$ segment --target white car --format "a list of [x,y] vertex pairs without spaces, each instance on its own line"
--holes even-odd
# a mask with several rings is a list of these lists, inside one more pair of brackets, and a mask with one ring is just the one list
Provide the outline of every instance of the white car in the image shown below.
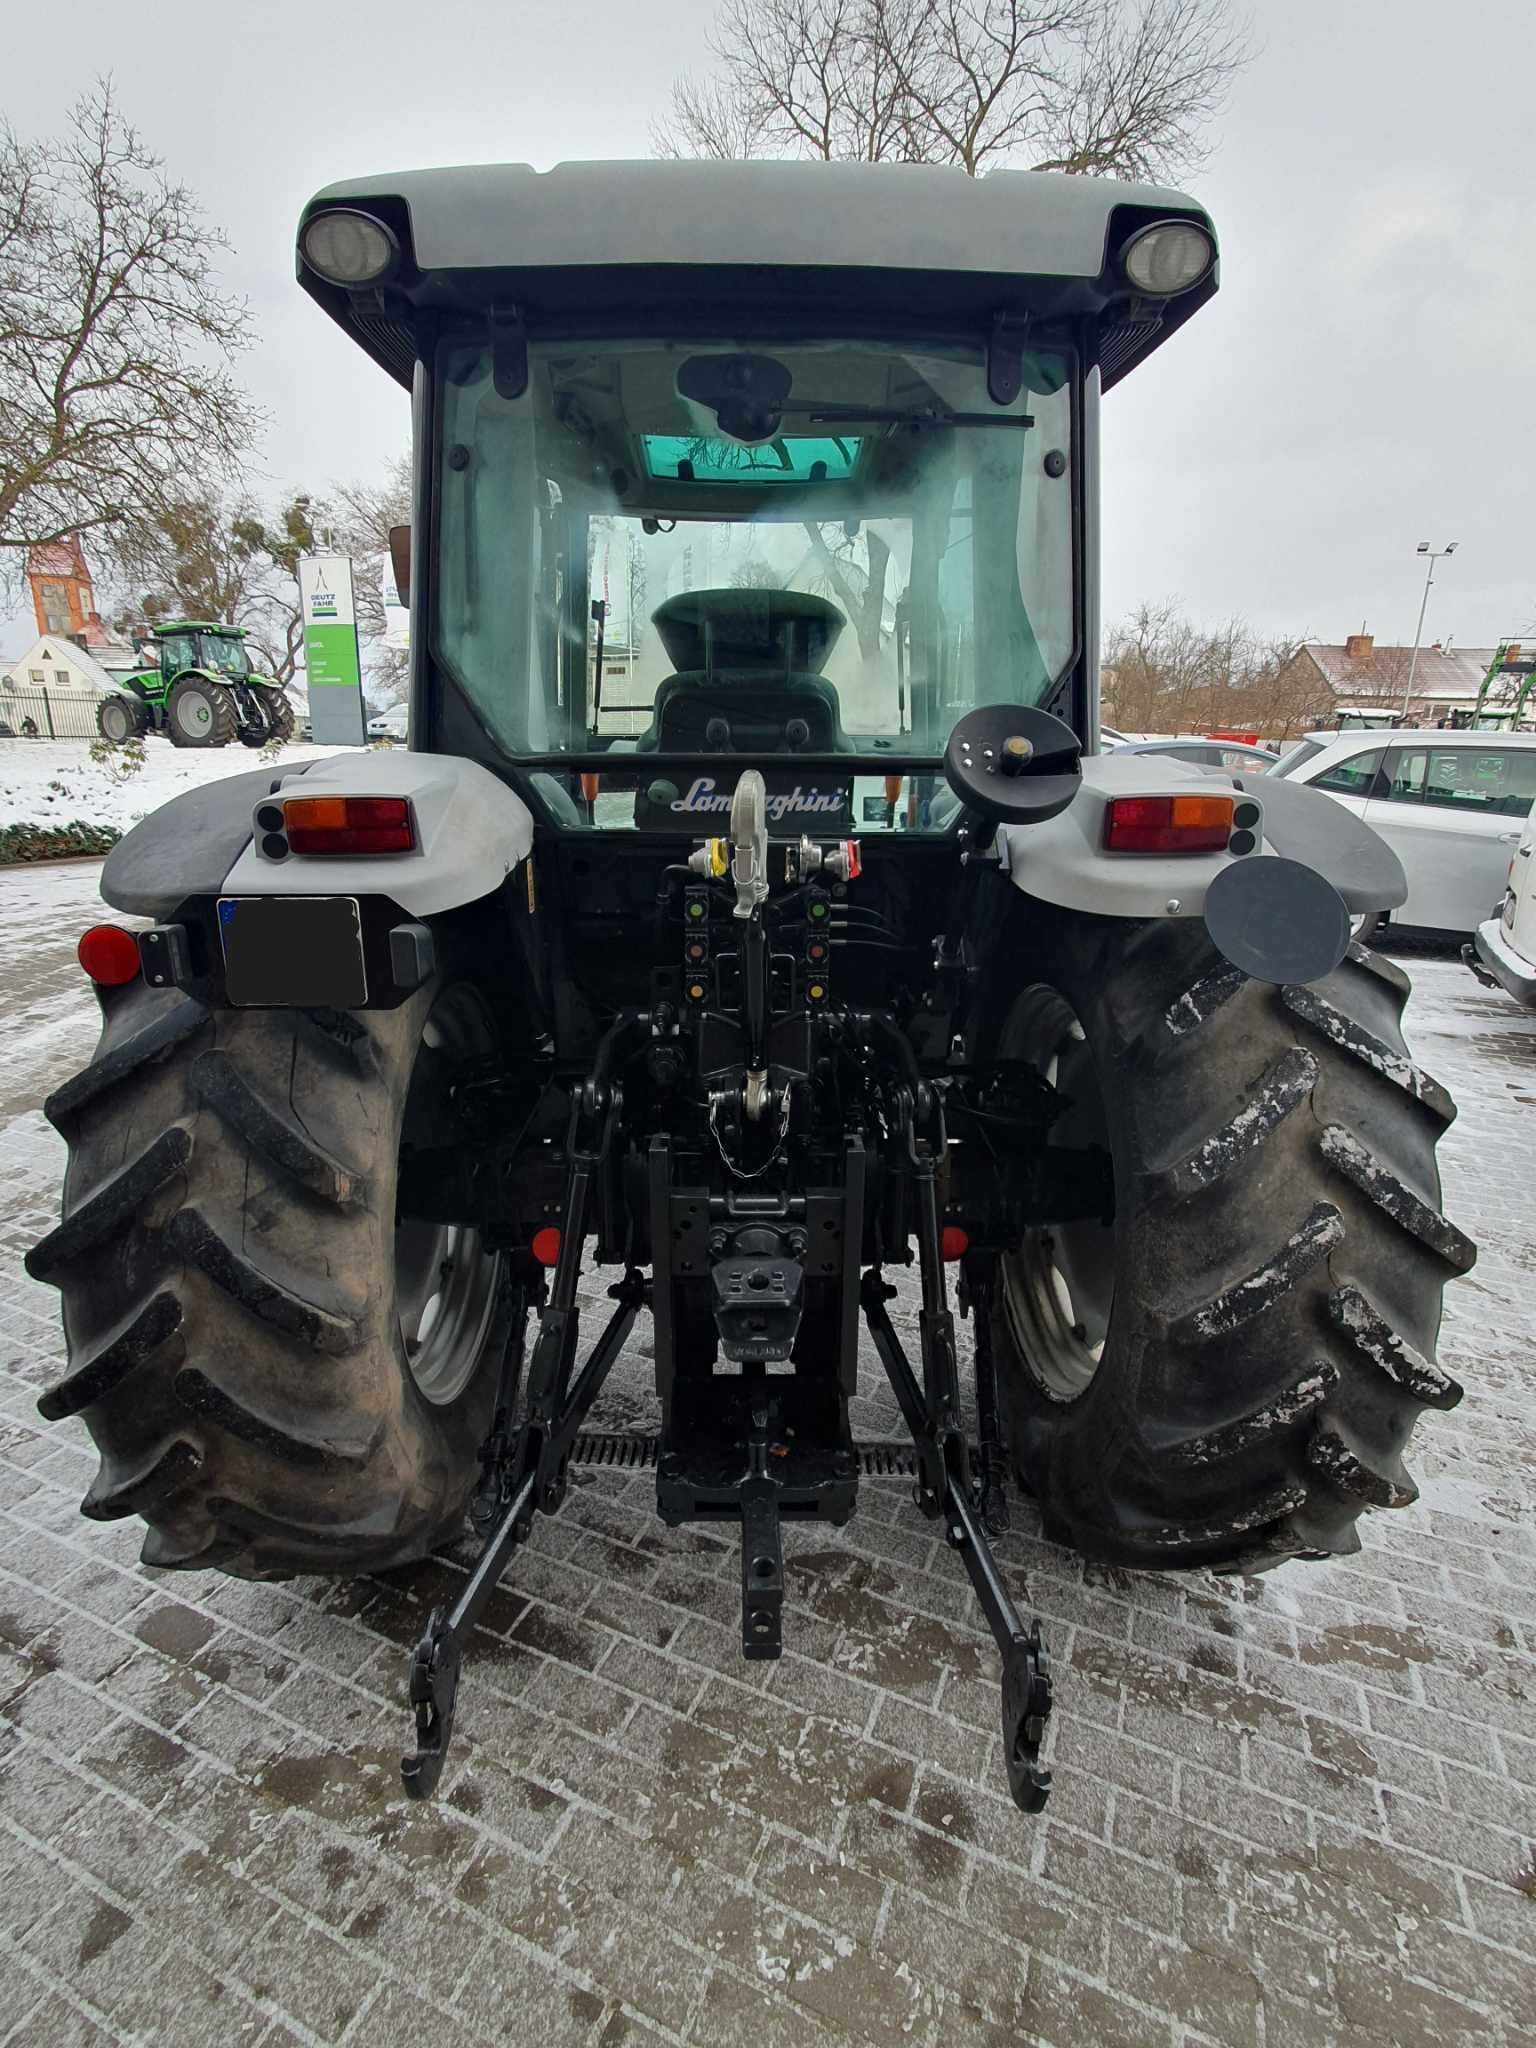
[[367,721],[366,733],[369,740],[386,739],[404,741],[408,738],[408,712],[405,706],[396,706]]
[[[1269,772],[1321,789],[1365,819],[1400,857],[1408,882],[1408,900],[1390,915],[1394,923],[1470,934],[1486,920],[1503,892],[1509,865],[1536,794],[1536,734],[1492,734],[1467,730],[1419,729],[1307,733]],[[1361,921],[1373,929],[1377,918]]]
[[1463,949],[1463,957],[1482,981],[1491,986],[1499,986],[1529,1008],[1536,1009],[1536,810],[1529,815],[1511,862],[1505,894],[1496,915],[1477,926],[1472,945]]

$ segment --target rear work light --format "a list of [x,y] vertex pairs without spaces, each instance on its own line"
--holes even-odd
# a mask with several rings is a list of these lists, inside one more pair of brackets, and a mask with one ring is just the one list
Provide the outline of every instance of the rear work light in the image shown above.
[[409,801],[399,797],[311,797],[289,799],[282,804],[283,826],[290,852],[300,855],[366,855],[412,852],[416,843]]
[[78,941],[77,955],[80,965],[92,982],[102,986],[122,986],[136,979],[140,972],[140,957],[137,939],[133,933],[116,925],[98,925],[87,930]]
[[1155,854],[1194,854],[1225,850],[1233,832],[1235,799],[1203,795],[1124,797],[1110,799],[1105,808],[1104,847],[1109,852]]

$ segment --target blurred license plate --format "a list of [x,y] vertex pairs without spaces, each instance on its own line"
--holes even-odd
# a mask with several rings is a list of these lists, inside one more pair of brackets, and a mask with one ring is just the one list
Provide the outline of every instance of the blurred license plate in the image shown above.
[[268,898],[223,898],[217,904],[228,1001],[234,1006],[355,1008],[366,1004],[367,990],[358,899],[348,897],[309,898],[283,896]]

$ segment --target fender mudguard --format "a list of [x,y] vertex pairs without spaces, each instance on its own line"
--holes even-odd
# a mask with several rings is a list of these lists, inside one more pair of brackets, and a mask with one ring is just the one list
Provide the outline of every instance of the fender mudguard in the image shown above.
[[[345,754],[291,768],[237,774],[175,797],[132,829],[107,857],[100,889],[104,900],[125,912],[163,920],[192,896],[385,895],[414,917],[427,917],[477,901],[495,889],[527,856],[533,840],[532,815],[517,795],[480,764],[457,757],[392,749]],[[303,795],[403,796],[411,802],[418,846],[401,855],[267,857],[252,822],[256,808],[301,780]]]
[[[1121,752],[1083,759],[1081,790],[1067,809],[1041,824],[999,826],[996,845],[1012,882],[1027,896],[1067,909],[1117,917],[1202,916],[1209,887],[1236,860],[1278,855],[1314,870],[1332,884],[1349,912],[1391,909],[1406,901],[1407,881],[1397,856],[1368,825],[1325,793],[1263,775],[1223,776],[1167,757]],[[1117,855],[1104,850],[1104,810],[1111,797],[1215,792],[1226,786],[1259,804],[1262,814],[1255,852],[1235,857],[1227,852],[1192,855]]]

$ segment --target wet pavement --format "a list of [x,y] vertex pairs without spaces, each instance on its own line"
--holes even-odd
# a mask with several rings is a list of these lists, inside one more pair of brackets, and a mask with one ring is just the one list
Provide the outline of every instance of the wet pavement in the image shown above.
[[[96,1025],[71,949],[94,907],[95,866],[0,872],[0,1702],[0,2042],[251,2044],[536,2039],[542,2044],[899,2042],[956,2048],[1431,2043],[1536,2048],[1536,1020],[1478,986],[1446,952],[1413,955],[1412,1050],[1461,1103],[1442,1151],[1448,1213],[1481,1243],[1478,1267],[1450,1289],[1441,1360],[1469,1389],[1457,1411],[1425,1418],[1410,1459],[1422,1496],[1409,1510],[1368,1517],[1358,1558],[1233,1581],[1092,1569],[1042,1539],[1026,1505],[1001,1549],[1025,1606],[1043,1614],[1059,1672],[1049,1814],[1026,1821],[1002,1797],[993,1656],[960,1571],[895,1483],[868,1482],[851,1529],[790,1532],[784,1660],[747,1667],[737,1651],[737,1550],[706,1531],[661,1529],[646,1474],[582,1470],[565,1510],[518,1560],[465,1683],[457,1755],[437,1806],[409,1807],[397,1794],[405,1652],[452,1573],[439,1562],[375,1581],[259,1586],[140,1568],[138,1523],[90,1524],[76,1510],[95,1463],[82,1425],[41,1423],[33,1403],[61,1357],[54,1292],[23,1277],[21,1253],[54,1220],[63,1148],[39,1114],[44,1093],[89,1056]],[[638,1344],[606,1397],[610,1427],[643,1426],[651,1407]],[[860,1435],[898,1433],[874,1369],[861,1377]]]

